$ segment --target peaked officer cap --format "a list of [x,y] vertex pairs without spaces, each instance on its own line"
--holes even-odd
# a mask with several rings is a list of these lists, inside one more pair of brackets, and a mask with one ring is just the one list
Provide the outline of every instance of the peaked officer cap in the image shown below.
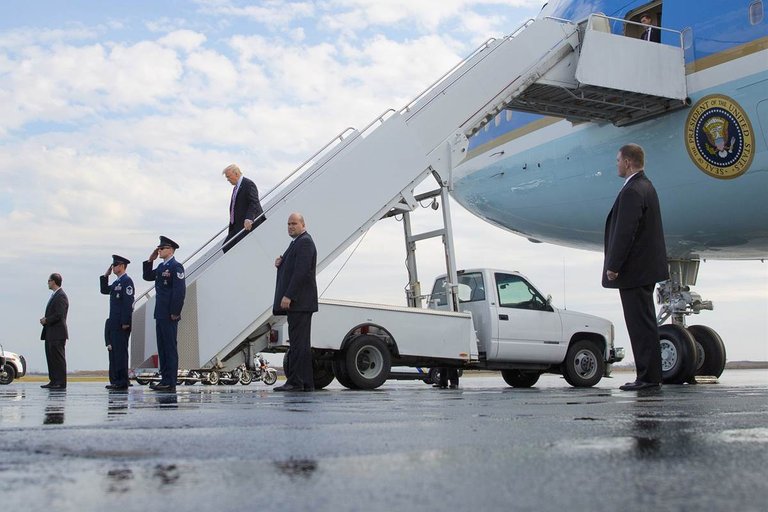
[[130,264],[130,260],[121,256],[114,254],[112,255],[113,261],[112,265],[116,265],[121,264],[127,265]]
[[165,246],[169,246],[173,248],[174,250],[179,248],[179,245],[175,242],[169,238],[164,236],[160,236],[160,242],[158,246],[158,247]]

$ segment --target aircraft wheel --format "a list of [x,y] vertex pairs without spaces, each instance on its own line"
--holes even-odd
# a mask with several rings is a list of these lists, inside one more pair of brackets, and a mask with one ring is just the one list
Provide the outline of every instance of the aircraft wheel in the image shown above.
[[696,351],[696,344],[693,337],[685,327],[673,324],[666,324],[659,326],[660,343],[662,366],[662,382],[669,384],[683,384],[695,375],[697,358]]
[[391,356],[385,343],[375,336],[363,335],[355,339],[350,343],[345,352],[345,363],[350,380],[360,389],[376,389],[384,383],[389,375],[391,367]]
[[347,371],[345,362],[343,356],[337,356],[332,363],[332,370],[336,379],[340,384],[349,389],[359,389],[351,380]]
[[4,371],[0,375],[0,385],[8,385],[14,380],[16,376],[16,372],[14,367],[9,363],[4,364]]
[[189,372],[188,377],[184,382],[185,385],[193,385],[200,380],[200,375],[197,371],[193,371]]
[[136,379],[137,384],[144,386],[146,386],[148,383],[149,385],[149,380],[140,378],[136,378],[135,381]]
[[717,377],[721,375],[725,367],[726,359],[726,350],[723,341],[716,331],[709,327],[701,325],[692,325],[687,328],[688,332],[694,337],[699,352],[700,352],[697,363],[696,375],[711,375]]
[[517,388],[530,388],[537,382],[540,376],[539,372],[532,371],[510,370],[502,370],[501,373],[504,380],[509,386]]
[[591,387],[597,384],[602,378],[604,373],[603,354],[597,344],[590,340],[580,340],[570,345],[564,362],[563,375],[565,379],[571,386],[578,387]]

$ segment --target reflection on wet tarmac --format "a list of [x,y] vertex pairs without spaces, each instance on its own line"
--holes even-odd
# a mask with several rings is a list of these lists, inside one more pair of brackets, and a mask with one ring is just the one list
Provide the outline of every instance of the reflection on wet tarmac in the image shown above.
[[[732,385],[727,371],[717,386],[667,386],[658,394],[621,393],[617,388],[624,379],[602,381],[599,389],[571,389],[558,377],[544,376],[533,389],[519,390],[506,387],[500,377],[464,377],[461,391],[437,392],[419,382],[392,382],[375,393],[338,389],[336,382],[326,391],[291,398],[262,387],[185,386],[174,393],[156,393],[137,386],[121,395],[107,393],[100,384],[71,383],[66,394],[46,393],[31,383],[14,383],[15,392],[0,390],[9,400],[0,403],[0,488],[5,509],[71,512],[173,508],[178,510],[258,508],[257,502],[276,509],[344,512],[411,510],[416,501],[425,505],[443,503],[479,510],[624,510],[765,510],[768,488],[764,473],[768,458],[768,382],[763,373]],[[60,419],[65,428],[43,422]]]
[[308,479],[317,468],[317,461],[306,459],[290,459],[286,461],[275,461],[274,464],[279,472],[293,478],[300,477]]

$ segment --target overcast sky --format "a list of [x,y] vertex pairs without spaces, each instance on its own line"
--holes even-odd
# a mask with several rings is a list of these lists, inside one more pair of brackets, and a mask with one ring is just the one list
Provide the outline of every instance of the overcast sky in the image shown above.
[[[142,292],[141,263],[156,245],[158,234],[169,235],[182,245],[181,260],[226,224],[230,189],[220,171],[234,161],[265,192],[329,139],[349,126],[362,127],[387,108],[399,108],[487,38],[507,34],[540,9],[541,0],[335,0],[299,2],[183,1],[34,1],[0,3],[0,230],[3,236],[0,257],[0,344],[25,356],[32,371],[46,370],[39,323],[49,294],[45,283],[50,272],[61,272],[71,303],[67,352],[70,370],[106,369],[108,363],[102,336],[109,300],[98,292],[98,280],[116,252],[134,261],[127,269]],[[530,243],[476,219],[453,203],[459,267],[490,266],[522,271],[557,305],[607,317],[617,325],[617,344],[629,348],[617,292],[600,288],[601,254]],[[717,308],[693,320],[718,329],[726,342],[729,360],[768,359],[768,268],[760,262],[703,263],[697,290]],[[374,226],[340,272],[349,251],[319,278],[322,289],[339,273],[324,297],[403,304],[406,279],[401,223],[391,219]],[[440,246],[427,241],[419,246],[420,277],[427,292],[434,275],[445,270]],[[429,229],[439,217],[427,208],[417,215],[417,228]]]

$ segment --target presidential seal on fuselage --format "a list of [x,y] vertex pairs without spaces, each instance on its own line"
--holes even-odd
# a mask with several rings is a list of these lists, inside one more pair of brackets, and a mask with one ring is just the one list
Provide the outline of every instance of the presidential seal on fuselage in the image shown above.
[[693,105],[686,121],[685,138],[686,148],[690,157],[696,166],[708,175],[720,179],[732,179],[742,175],[750,168],[754,155],[754,134],[750,121],[742,107],[733,99],[723,95],[716,94],[703,97]]

